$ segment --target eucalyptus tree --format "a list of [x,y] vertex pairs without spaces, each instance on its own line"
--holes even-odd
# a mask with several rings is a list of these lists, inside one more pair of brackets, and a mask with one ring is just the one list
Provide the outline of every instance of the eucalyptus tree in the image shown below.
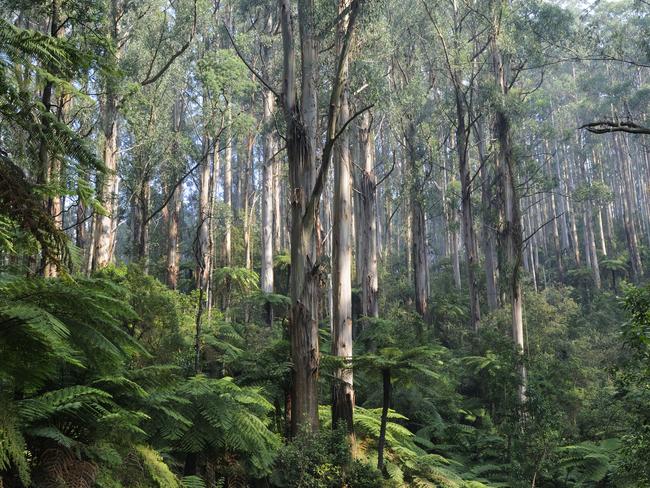
[[[294,435],[303,427],[313,430],[318,427],[318,377],[319,367],[318,302],[322,270],[319,258],[317,225],[319,204],[330,163],[334,144],[349,122],[340,120],[340,103],[345,83],[344,76],[360,4],[359,0],[352,0],[349,17],[338,54],[335,58],[326,122],[325,141],[320,159],[316,151],[319,137],[317,75],[319,46],[314,6],[312,2],[305,0],[298,2],[298,14],[295,19],[290,0],[279,0],[283,46],[283,87],[281,96],[286,126],[286,144],[289,166],[289,181],[291,189],[291,262],[290,291],[291,304],[290,321],[291,351],[294,368],[292,389],[291,416],[292,431]],[[296,58],[298,50],[301,56],[301,74],[298,85]],[[299,47],[297,50],[294,28],[297,24],[299,31]]]
[[[476,274],[479,259],[472,204],[472,183],[476,175],[471,167],[469,150],[472,132],[481,134],[477,125],[480,114],[475,106],[478,78],[486,62],[485,53],[490,39],[485,34],[483,15],[476,12],[477,6],[473,5],[460,6],[458,2],[451,1],[450,18],[437,19],[430,8],[424,5],[442,52],[442,56],[452,90],[455,108],[455,141],[461,190],[461,211],[470,304],[470,325],[473,331],[478,330],[481,315],[478,282]],[[479,154],[481,164],[485,164],[485,154]]]
[[[353,232],[352,167],[349,131],[343,130],[334,147],[334,181],[332,227],[332,333],[332,354],[344,358],[344,367],[336,369],[332,386],[332,423],[335,428],[339,421],[344,422],[348,431],[352,433],[354,429],[353,414],[355,401],[353,383],[353,374],[351,362],[353,352],[352,335],[352,236]],[[335,101],[339,106],[335,118],[336,124],[334,130],[339,132],[350,119],[349,67],[350,59],[347,43],[351,42],[348,32],[350,20],[348,11],[351,7],[351,1],[345,0],[339,3],[339,18],[336,36],[337,50],[340,60],[337,75],[342,85],[339,95],[340,99]]]
[[408,240],[410,244],[407,261],[410,265],[414,287],[415,307],[418,314],[425,316],[428,311],[428,281],[429,255],[427,239],[426,216],[427,197],[426,184],[431,173],[427,171],[427,164],[431,165],[432,161],[427,161],[427,136],[422,129],[426,127],[425,122],[430,115],[434,101],[432,95],[436,79],[431,64],[426,62],[427,56],[425,49],[418,40],[425,28],[423,17],[417,17],[423,13],[406,5],[396,5],[394,11],[395,19],[390,34],[394,47],[390,60],[390,90],[395,94],[392,98],[391,123],[395,130],[405,165],[403,176],[407,182]]
[[130,70],[123,61],[131,44],[137,44],[137,33],[141,33],[146,38],[150,31],[138,28],[143,25],[156,26],[158,36],[142,71],[131,72],[131,81],[142,87],[157,83],[177,58],[187,50],[195,34],[197,11],[196,0],[181,2],[173,5],[166,2],[160,2],[159,8],[146,8],[151,6],[138,5],[120,0],[110,0],[108,12],[102,31],[108,39],[108,56],[114,72],[102,79],[102,96],[100,101],[102,136],[102,159],[107,170],[105,174],[98,177],[96,193],[103,209],[94,215],[93,245],[91,265],[92,269],[100,269],[112,261],[115,251],[117,226],[119,222],[119,180],[117,176],[120,147],[119,136],[120,108],[128,94],[121,78],[115,74],[121,69]]

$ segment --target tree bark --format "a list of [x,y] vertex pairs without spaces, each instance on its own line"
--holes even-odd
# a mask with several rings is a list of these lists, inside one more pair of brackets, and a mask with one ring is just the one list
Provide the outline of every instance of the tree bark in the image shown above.
[[149,176],[146,173],[141,180],[139,193],[136,198],[134,221],[134,236],[135,258],[143,267],[143,272],[148,273],[149,248],[149,230],[148,221],[151,189]]
[[232,172],[233,150],[234,142],[232,136],[232,113],[229,107],[226,114],[226,123],[227,125],[225,146],[223,162],[223,200],[227,210],[224,226],[224,238],[222,250],[222,261],[225,266],[231,266],[232,262],[232,226],[233,212],[232,189]]
[[383,369],[382,372],[383,397],[382,402],[382,411],[380,423],[380,431],[378,441],[378,456],[377,469],[383,473],[384,467],[384,453],[386,433],[388,413],[390,406],[392,390],[390,369]]
[[[564,219],[564,215],[560,215],[561,211],[556,204],[556,199],[555,192],[551,189],[549,201],[552,223],[552,230],[553,246],[555,253],[556,265],[558,276],[558,280],[563,283],[564,279],[564,270],[562,254],[562,246],[560,240],[558,221],[560,219]],[[545,165],[547,173],[550,175],[552,174],[551,163],[551,159],[547,157]],[[549,152],[548,144],[546,141],[546,152]]]
[[[244,167],[240,174],[240,212],[243,212],[243,220],[244,262],[246,269],[252,269],[252,259],[251,238],[254,213],[253,214],[255,201],[252,197],[251,192],[251,176],[254,170],[254,156],[253,156],[255,141],[254,133],[250,131],[246,138],[246,157],[239,160],[239,165]],[[244,165],[242,159],[246,160]]]
[[[354,400],[353,374],[351,362],[352,358],[352,245],[353,210],[352,203],[352,169],[349,138],[347,130],[339,137],[334,156],[334,202],[332,229],[332,268],[333,314],[332,354],[343,359],[345,366],[336,369],[332,385],[332,427],[335,428],[339,422],[343,422],[350,434],[354,432],[353,420]],[[348,74],[348,64],[346,59],[343,69],[342,77],[345,84],[340,101],[339,116],[337,131],[349,117],[347,78]],[[339,11],[343,17],[339,23],[338,32],[338,48],[339,56],[342,51],[343,38],[347,29],[348,16],[344,13],[349,6],[349,0],[339,0]]]
[[[180,264],[180,240],[179,235],[182,205],[183,183],[176,184],[176,178],[172,178],[170,187],[173,194],[168,204],[169,210],[169,215],[167,231],[167,252],[166,281],[168,286],[173,290],[177,290]],[[172,113],[172,129],[174,139],[172,145],[172,150],[173,164],[180,165],[179,140],[183,114],[183,103],[180,99],[175,102]]]
[[286,145],[289,164],[290,200],[291,209],[290,336],[293,367],[291,428],[293,436],[303,428],[314,431],[318,428],[318,386],[319,364],[318,316],[320,291],[324,278],[323,267],[319,260],[318,218],[320,202],[333,145],[336,140],[340,102],[344,85],[344,65],[347,61],[351,39],[359,4],[356,0],[352,1],[348,27],[342,49],[338,57],[337,72],[332,84],[327,121],[326,142],[323,148],[320,166],[317,170],[316,146],[319,138],[317,103],[318,44],[315,25],[313,0],[299,0],[298,7],[302,67],[300,101],[298,106],[296,67],[296,54],[290,0],[279,0],[283,45],[283,105],[286,124]]
[[494,195],[493,197],[494,176],[488,161],[488,155],[485,147],[484,132],[478,120],[473,130],[477,141],[477,145],[481,167],[480,171],[481,183],[481,194],[482,220],[481,233],[483,242],[484,262],[484,270],[486,277],[486,289],[488,308],[491,312],[499,308],[498,276],[496,242],[496,216],[493,211]]
[[[102,213],[96,212],[94,226],[94,246],[92,264],[92,269],[97,270],[106,266],[112,261],[113,255],[115,230],[113,218],[117,218],[118,206],[118,180],[117,175],[118,153],[118,97],[116,81],[108,77],[105,81],[105,94],[100,105],[103,138],[102,157],[106,171],[97,178],[97,196],[104,210]],[[110,22],[109,37],[112,44],[115,48],[114,55],[116,64],[120,60],[122,52],[119,42],[121,11],[118,0],[110,0]]]
[[622,202],[624,226],[630,259],[632,266],[632,278],[635,283],[639,283],[643,274],[643,268],[640,256],[636,226],[634,215],[635,204],[632,194],[632,178],[630,170],[630,159],[629,154],[624,146],[624,141],[621,140],[623,136],[616,134],[615,139],[618,155],[620,180],[622,181]]
[[[264,159],[262,167],[262,214],[261,237],[262,245],[260,278],[262,291],[266,293],[272,293],[274,284],[273,267],[273,226],[274,222],[273,215],[274,207],[273,172],[275,153],[275,140],[272,132],[269,127],[264,137],[263,154]],[[264,92],[264,104],[263,119],[267,127],[270,123],[274,109],[275,101],[274,95],[269,89]],[[273,310],[269,303],[266,310],[266,323],[271,326],[273,320]]]
[[371,115],[367,111],[361,118],[358,135],[360,161],[363,166],[360,184],[360,200],[362,208],[360,214],[360,233],[358,237],[360,243],[358,260],[362,263],[361,267],[360,278],[362,293],[362,315],[375,318],[379,316],[378,287],[378,277],[377,256],[378,252],[377,209],[377,197],[376,176],[374,170],[374,136],[371,126]]
[[291,221],[290,244],[291,253],[290,286],[291,309],[290,314],[290,337],[293,372],[291,396],[291,433],[295,436],[303,428],[313,431],[318,430],[318,384],[320,355],[318,333],[319,292],[323,275],[318,259],[316,232],[317,209],[310,209],[312,215],[305,215],[314,184],[316,165],[316,136],[317,112],[316,70],[318,58],[318,49],[314,36],[313,4],[311,0],[299,0],[298,5],[302,60],[301,101],[299,110],[297,100],[296,54],[290,0],[279,0],[283,43],[283,96],[285,118],[287,124],[286,143],[289,166]]
[[461,213],[467,264],[468,282],[468,289],[470,301],[470,327],[474,332],[478,332],[480,317],[480,306],[478,285],[475,272],[478,258],[471,200],[471,173],[468,160],[469,142],[469,129],[466,124],[466,112],[461,91],[461,87],[459,78],[460,74],[455,72],[455,97],[457,118],[456,137],[456,145],[459,164],[459,174],[461,185]]
[[420,182],[418,164],[416,134],[414,123],[410,121],[407,129],[406,142],[411,173],[410,198],[410,212],[411,224],[410,229],[411,251],[415,296],[416,311],[422,317],[426,316],[428,295],[427,284],[427,260],[426,233],[424,211],[421,199],[422,197],[419,186]]
[[[50,151],[50,142],[44,134],[39,143],[39,160],[38,183],[45,185],[52,185],[51,191],[60,186],[61,174],[61,162],[60,157]],[[61,229],[63,225],[63,215],[60,195],[55,194],[49,196],[44,203],[54,222],[56,228]],[[60,0],[52,0],[51,5],[50,30],[49,35],[53,38],[63,38],[65,30],[60,23]],[[53,100],[56,96],[53,82],[47,81],[43,89],[41,100],[45,112],[50,113],[56,105],[53,106]],[[57,264],[52,262],[43,255],[41,269],[44,277],[56,277],[58,273]],[[62,122],[66,107],[66,95],[61,95],[58,101],[57,119]],[[40,119],[42,126],[46,129],[50,124],[49,119],[44,116]],[[57,66],[50,66],[51,71],[56,72]]]
[[[515,163],[511,138],[510,121],[506,112],[500,106],[495,112],[494,128],[495,138],[498,144],[496,156],[496,171],[500,204],[503,208],[500,235],[502,246],[506,252],[501,275],[508,277],[508,284],[511,306],[512,335],[517,353],[523,356],[524,348],[523,313],[523,298],[521,284],[521,270],[523,241],[519,203],[519,197],[517,192]],[[510,70],[509,59],[501,53],[496,37],[492,45],[493,65],[496,84],[501,96],[505,98],[508,93]],[[520,383],[518,391],[519,402],[524,402],[526,398],[526,372],[522,356],[518,369]],[[499,26],[501,16],[498,12],[495,18],[495,32],[499,32]],[[499,0],[501,5],[497,9],[508,8],[508,0]]]

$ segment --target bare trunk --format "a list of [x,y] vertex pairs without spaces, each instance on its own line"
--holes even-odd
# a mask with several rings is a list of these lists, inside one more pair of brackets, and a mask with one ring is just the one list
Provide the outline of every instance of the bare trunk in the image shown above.
[[[262,291],[266,293],[272,293],[274,288],[273,261],[273,226],[274,222],[273,215],[274,206],[273,173],[275,150],[275,141],[272,131],[268,130],[264,137],[262,173],[262,204],[261,242],[262,246],[261,259],[261,269],[260,278]],[[274,109],[275,99],[272,92],[266,91],[264,95],[264,111],[263,116],[266,123],[270,123]],[[271,326],[273,319],[273,311],[269,303],[266,312],[266,321]]]
[[[556,204],[556,196],[554,191],[550,191],[549,203],[552,222],[552,236],[556,262],[556,266],[558,274],[558,279],[561,283],[564,279],[564,270],[562,254],[562,246],[560,240],[559,228],[558,223],[558,219],[564,219],[564,215],[560,215],[562,211],[558,210],[558,206]],[[546,158],[546,171],[550,176],[552,173],[550,158]],[[546,144],[546,152],[549,152],[548,142]]]
[[[241,212],[243,212],[243,230],[244,252],[244,262],[246,269],[252,269],[251,229],[253,224],[253,213],[255,201],[251,197],[251,185],[250,176],[253,172],[254,161],[253,154],[255,139],[254,135],[251,131],[247,136],[245,165],[243,171],[240,171],[240,184],[241,182],[240,198]],[[241,157],[239,164],[242,164]]]
[[223,163],[223,195],[224,203],[227,209],[227,214],[225,218],[224,231],[224,238],[222,252],[222,260],[225,266],[230,266],[232,263],[232,241],[231,230],[233,215],[232,186],[232,172],[233,146],[234,142],[232,138],[232,117],[231,110],[227,109],[227,125],[225,147]]
[[179,243],[180,243],[179,234],[179,227],[182,204],[182,183],[172,192],[174,193],[168,204],[169,208],[169,214],[167,230],[167,252],[166,281],[168,286],[173,290],[177,289],[178,285],[178,280],[180,260]]
[[149,231],[148,220],[151,188],[148,176],[144,176],[141,183],[139,193],[136,198],[137,200],[135,207],[134,224],[134,236],[135,258],[143,267],[143,272],[148,273],[149,245]]
[[277,156],[271,166],[273,174],[273,247],[276,252],[284,250],[285,230],[285,226],[282,224],[286,221],[284,214],[281,195],[283,185],[281,185],[282,179],[281,166],[282,168],[282,158]]
[[[168,204],[169,217],[167,231],[167,252],[166,281],[168,286],[174,290],[178,288],[178,279],[180,264],[180,254],[179,247],[180,243],[179,234],[182,204],[183,186],[181,182],[177,184],[176,177],[170,181],[170,189],[172,196]],[[181,158],[179,146],[179,139],[184,109],[182,100],[178,99],[173,106],[172,117],[172,127],[173,135],[172,150],[173,163],[177,165],[181,165]],[[177,175],[179,171],[173,171]]]
[[290,336],[293,371],[291,398],[291,433],[295,436],[303,428],[313,431],[318,429],[318,403],[319,351],[318,328],[319,295],[322,273],[318,260],[316,231],[317,209],[311,209],[312,215],[306,213],[313,186],[316,163],[316,131],[317,125],[316,74],[318,48],[313,36],[314,22],[312,0],[300,0],[298,4],[302,61],[302,92],[300,112],[297,103],[294,35],[290,0],[279,0],[284,53],[283,74],[284,111],[287,124],[286,143],[289,166],[291,221],[290,244],[291,251],[290,290],[291,305],[290,316]]
[[486,152],[484,137],[484,132],[480,123],[477,120],[474,133],[477,140],[477,145],[481,167],[480,172],[481,182],[481,193],[482,223],[481,232],[483,243],[483,251],[485,256],[484,263],[484,270],[486,277],[486,287],[488,307],[490,311],[496,310],[499,306],[498,279],[496,244],[496,223],[497,219],[493,209],[493,182],[494,176],[488,163],[488,156]]
[[379,317],[378,288],[378,273],[377,262],[378,246],[376,184],[376,176],[374,170],[374,138],[371,126],[371,115],[367,113],[362,116],[358,136],[360,160],[363,166],[360,184],[360,199],[362,208],[360,214],[360,233],[358,237],[360,244],[360,252],[357,259],[362,263],[360,277],[362,293],[362,314],[371,317]]
[[291,219],[291,256],[290,289],[291,306],[289,327],[293,367],[291,428],[293,436],[303,428],[314,431],[318,428],[318,392],[319,358],[318,315],[321,286],[324,281],[323,267],[320,262],[319,219],[319,207],[331,156],[331,150],[336,139],[340,104],[344,86],[344,69],[349,51],[351,33],[358,8],[358,3],[351,4],[349,26],[339,57],[336,77],[333,81],[327,120],[326,143],[323,148],[320,167],[317,171],[316,145],[319,137],[317,103],[318,43],[315,33],[313,0],[299,0],[298,5],[302,65],[300,102],[299,106],[296,82],[296,58],[290,0],[279,0],[283,47],[283,101],[286,126],[286,145],[289,164]]
[[[340,136],[334,155],[334,206],[332,228],[332,265],[333,321],[332,354],[344,359],[346,367],[339,368],[335,371],[332,387],[332,425],[334,429],[340,421],[344,423],[348,432],[353,433],[353,411],[355,403],[353,381],[353,374],[351,361],[353,352],[352,335],[352,246],[353,242],[352,167],[350,148],[350,139],[347,131]],[[340,100],[339,127],[349,118],[348,93],[347,84],[348,62],[343,67],[343,78],[346,84]],[[341,52],[344,33],[347,28],[347,15],[343,14],[343,18],[339,24],[338,34],[339,52]],[[339,0],[339,12],[343,13],[349,5],[348,0]]]
[[[511,306],[512,334],[517,353],[521,356],[518,370],[520,381],[518,392],[519,401],[523,402],[526,398],[526,371],[523,363],[524,341],[523,316],[523,298],[521,286],[521,273],[523,238],[522,234],[521,219],[516,181],[515,163],[511,139],[510,122],[506,113],[498,108],[495,115],[494,130],[498,146],[495,159],[500,203],[503,209],[500,236],[505,253],[504,266],[502,270],[502,275],[508,278],[508,284]],[[501,54],[497,39],[493,43],[493,65],[497,87],[504,98],[508,92],[510,70],[509,59]],[[507,6],[507,0],[502,0],[502,6]],[[495,26],[499,26],[500,16],[495,22]]]
[[411,231],[410,235],[412,264],[414,284],[416,311],[422,317],[426,316],[428,295],[427,284],[427,265],[426,232],[424,211],[421,200],[421,194],[419,186],[420,180],[417,176],[419,172],[416,149],[416,137],[415,126],[410,122],[406,139],[407,149],[412,181],[410,191],[410,205]]
[[620,172],[622,183],[623,218],[631,264],[632,264],[632,278],[635,283],[639,283],[643,274],[643,268],[640,256],[636,226],[634,215],[634,211],[636,207],[632,194],[632,180],[629,154],[625,147],[623,137],[617,134],[615,138],[619,156],[620,168]]
[[[461,212],[468,276],[468,288],[470,300],[470,327],[475,332],[479,331],[480,313],[479,290],[475,272],[478,260],[471,199],[471,173],[468,160],[469,140],[469,130],[466,126],[466,112],[463,100],[459,80],[455,90],[457,118],[456,144],[459,166],[459,174],[461,185]],[[457,78],[461,76],[456,74]]]
[[383,394],[382,407],[382,411],[380,423],[380,431],[378,439],[378,458],[377,469],[383,472],[384,466],[384,453],[388,413],[390,406],[392,389],[391,380],[391,374],[390,369],[382,369],[382,390]]
[[[598,290],[601,288],[601,281],[598,257],[596,249],[594,228],[593,227],[593,203],[589,197],[584,201],[585,221],[585,229],[586,253],[589,257],[589,264],[591,268],[594,284]],[[585,184],[591,185],[591,181],[589,180],[585,166],[586,163],[583,159],[580,164],[580,167],[582,178]]]
[[[50,191],[57,189],[60,185],[61,175],[61,161],[58,156],[51,154],[47,136],[42,136],[39,145],[39,163],[38,182],[43,185],[51,185]],[[57,118],[60,122],[64,115],[64,110],[66,106],[66,95],[59,96],[59,100],[55,100],[55,86],[51,81],[47,81],[43,89],[41,100],[44,110],[48,113],[58,105]],[[52,218],[56,228],[61,229],[63,222],[61,195],[53,194],[48,197],[44,204]],[[60,23],[60,0],[52,0],[51,6],[50,33],[51,38],[62,38],[64,34],[64,28]],[[41,266],[43,277],[57,277],[58,271],[56,263],[52,262],[43,254]],[[43,116],[41,120],[42,127],[47,128],[51,123],[47,117]],[[56,72],[56,65],[49,68]]]
[[206,134],[203,138],[202,162],[201,160],[199,179],[199,211],[198,234],[197,270],[196,274],[197,282],[196,286],[199,290],[203,290],[204,295],[203,300],[207,301],[212,257],[211,219],[212,215],[211,208],[213,198],[214,164],[213,166],[214,151],[211,147],[212,141]]
[[[116,191],[118,187],[117,171],[118,157],[118,102],[117,87],[114,80],[107,78],[106,83],[106,90],[104,98],[100,105],[103,137],[102,158],[106,169],[104,173],[98,176],[97,185],[97,197],[105,212],[95,213],[94,232],[94,246],[92,264],[92,269],[97,270],[107,266],[112,260],[112,252],[114,248],[114,223],[113,219],[117,217],[118,208]],[[118,5],[118,0],[111,0],[111,10],[110,14],[111,22],[110,37],[113,45],[118,46],[119,40],[119,24],[122,13]],[[121,54],[121,49],[117,46],[114,53],[115,62],[119,61]]]
[[[571,198],[567,198],[567,210],[569,215],[570,229],[570,233],[575,263],[578,268],[581,264],[580,243],[577,228],[577,223],[576,218],[577,210],[575,207],[575,202],[571,202]],[[565,169],[565,175],[568,179],[568,189],[567,191],[568,195],[574,194],[575,191],[575,187],[572,168],[573,165],[567,163],[567,167]],[[573,160],[574,165],[578,162]]]

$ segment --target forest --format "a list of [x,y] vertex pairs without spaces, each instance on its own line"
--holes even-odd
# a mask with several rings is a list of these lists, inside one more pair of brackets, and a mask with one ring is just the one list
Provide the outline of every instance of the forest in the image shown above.
[[640,0],[0,0],[0,488],[650,488],[650,1]]

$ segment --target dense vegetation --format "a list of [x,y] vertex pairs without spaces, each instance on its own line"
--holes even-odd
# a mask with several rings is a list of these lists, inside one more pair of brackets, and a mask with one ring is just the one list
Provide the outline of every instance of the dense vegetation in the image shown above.
[[649,125],[650,7],[646,1],[454,0],[277,0],[0,0],[0,488],[37,487],[296,487],[432,487],[451,488],[650,487],[650,129]]

